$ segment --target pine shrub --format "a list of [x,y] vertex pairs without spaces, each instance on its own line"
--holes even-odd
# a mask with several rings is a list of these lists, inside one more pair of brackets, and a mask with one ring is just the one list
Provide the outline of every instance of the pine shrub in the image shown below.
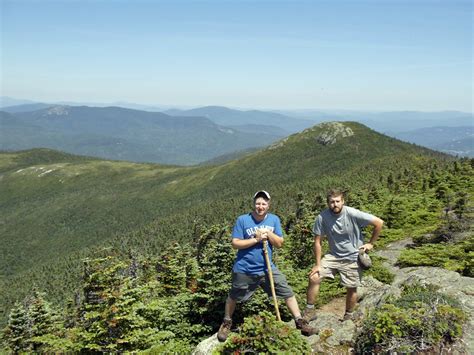
[[369,314],[357,336],[355,347],[357,353],[410,353],[429,352],[446,343],[450,343],[462,335],[462,325],[467,318],[465,314],[458,306],[456,301],[447,296],[437,292],[434,287],[428,287],[415,284],[405,287],[400,298],[388,302],[378,309]]
[[11,351],[15,352],[24,351],[29,349],[29,322],[28,318],[27,311],[22,303],[16,302],[14,306],[10,312],[7,327],[3,331],[3,337],[5,344]]
[[231,334],[227,341],[215,350],[213,354],[230,354],[243,353],[266,354],[284,353],[301,354],[311,354],[311,349],[307,341],[301,336],[300,331],[295,329],[284,323],[276,320],[274,315],[267,311],[263,311],[256,316],[246,318],[238,334]]
[[470,238],[456,243],[448,243],[426,244],[416,248],[403,250],[397,262],[398,265],[402,267],[417,266],[426,266],[441,267],[449,270],[458,272],[464,276],[473,277],[474,275],[474,238]]

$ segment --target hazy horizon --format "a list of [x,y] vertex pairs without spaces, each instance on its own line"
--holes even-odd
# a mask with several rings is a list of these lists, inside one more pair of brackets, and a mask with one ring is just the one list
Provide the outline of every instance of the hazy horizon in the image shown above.
[[[217,105],[163,105],[157,104],[129,102],[125,101],[107,102],[91,102],[69,101],[35,101],[27,99],[21,99],[3,96],[0,96],[0,109],[31,104],[45,104],[71,106],[106,107],[118,107],[129,108],[146,111],[148,108],[152,108],[156,111],[161,110],[165,111],[174,109],[179,110],[189,110],[208,107],[219,107],[243,111],[251,111],[253,110],[284,113],[302,114],[316,112],[327,112],[344,114],[345,113],[375,113],[406,112],[434,113],[451,112],[456,112],[470,114],[474,112],[455,110],[407,110],[403,109],[397,110],[379,110],[375,109],[371,110],[358,110],[347,108],[327,108],[313,107],[288,109],[267,107],[260,108],[250,107],[244,107]],[[2,103],[3,99],[19,101],[25,101],[25,103],[16,103],[9,105]]]

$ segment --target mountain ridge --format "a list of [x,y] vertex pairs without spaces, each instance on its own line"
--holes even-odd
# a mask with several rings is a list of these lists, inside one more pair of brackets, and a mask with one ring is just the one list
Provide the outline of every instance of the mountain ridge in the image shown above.
[[[117,107],[139,110],[149,112],[161,112],[176,116],[195,117],[195,121],[201,117],[208,118],[215,123],[225,126],[224,131],[228,128],[254,137],[252,142],[248,141],[240,146],[234,147],[236,152],[243,150],[264,146],[282,137],[298,132],[315,124],[329,120],[356,121],[368,126],[380,132],[397,137],[402,137],[404,131],[409,130],[424,129],[429,130],[437,126],[443,126],[455,127],[464,126],[473,127],[474,117],[472,113],[452,110],[436,111],[417,111],[413,110],[391,111],[312,110],[272,110],[238,109],[215,105],[185,109],[167,109],[144,105],[117,102],[113,104],[89,104],[85,106],[110,107]],[[150,154],[149,139],[146,143],[119,139],[115,139],[102,135],[96,135],[90,142],[83,142],[85,137],[77,137],[76,145],[82,146],[87,143],[92,146],[97,145],[96,156],[113,159],[174,163],[183,165],[198,164],[219,156],[221,152],[213,156],[206,156],[201,160],[189,156],[190,150],[192,155],[192,147],[187,151],[183,153],[184,161],[177,161],[179,156],[170,161],[163,161],[161,157],[157,157]],[[471,156],[470,142],[464,140],[438,145],[426,145],[422,133],[408,140],[408,141],[454,155]],[[12,113],[30,112],[35,109],[60,105],[67,105],[77,107],[86,105],[81,103],[51,104],[32,103],[16,106],[4,107],[3,110]],[[53,139],[55,146],[48,146],[51,148],[64,150],[64,141],[55,136],[55,132],[45,132],[39,131]],[[94,156],[94,152],[81,150],[76,147],[70,147],[69,152]],[[32,148],[24,145],[25,139],[22,146],[17,145],[7,147],[13,149]],[[138,155],[138,151],[148,152],[143,156]],[[263,143],[256,143],[259,139],[263,139]],[[231,151],[221,153],[233,155]],[[451,140],[457,140],[454,135]]]
[[186,165],[195,164],[211,159],[220,154],[266,145],[282,136],[273,132],[263,133],[241,132],[236,129],[219,125],[205,117],[184,117],[170,116],[163,113],[142,111],[117,107],[92,108],[87,106],[54,106],[34,111],[13,113],[0,112],[0,124],[4,133],[0,146],[1,150],[17,150],[41,147],[61,150],[72,153],[118,160],[129,160],[141,162],[151,162]]
[[252,124],[257,123],[261,125],[276,126],[287,131],[289,133],[295,133],[316,124],[314,120],[300,119],[287,116],[276,112],[256,110],[238,110],[220,106],[206,106],[188,110],[166,110],[165,113],[181,116],[198,116],[210,118],[215,122],[227,126],[235,126]]

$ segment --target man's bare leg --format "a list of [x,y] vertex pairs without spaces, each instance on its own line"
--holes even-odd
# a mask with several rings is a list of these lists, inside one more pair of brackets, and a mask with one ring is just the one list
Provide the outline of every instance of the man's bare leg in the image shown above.
[[309,282],[307,292],[307,304],[314,305],[316,301],[319,294],[320,286],[322,279],[319,275],[314,275],[309,278]]
[[229,297],[228,297],[226,301],[225,308],[225,318],[230,319],[231,319],[236,307],[236,301]]
[[301,313],[295,296],[293,296],[286,299],[285,298],[285,302],[288,308],[294,319],[302,318],[301,317]]
[[356,305],[357,299],[357,288],[347,288],[346,301],[346,312],[350,312],[349,313],[353,312]]

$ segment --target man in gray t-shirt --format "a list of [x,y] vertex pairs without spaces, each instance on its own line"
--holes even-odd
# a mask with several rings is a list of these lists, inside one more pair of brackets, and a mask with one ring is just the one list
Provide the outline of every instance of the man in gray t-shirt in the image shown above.
[[[368,251],[373,248],[373,244],[378,238],[382,229],[383,221],[375,216],[344,205],[344,196],[341,190],[332,190],[328,192],[327,199],[328,208],[321,212],[316,219],[313,229],[314,236],[314,253],[316,262],[309,275],[309,283],[307,293],[307,306],[304,312],[304,316],[308,321],[316,318],[314,306],[321,281],[325,278],[334,278],[335,274],[339,273],[341,277],[341,284],[347,288],[346,301],[346,310],[343,320],[352,319],[352,315],[357,299],[357,288],[360,284],[362,271],[357,262],[359,250]],[[321,239],[324,235],[328,240],[330,252],[321,259]],[[373,225],[373,230],[369,243],[364,244],[364,236],[361,230],[368,225]]]

